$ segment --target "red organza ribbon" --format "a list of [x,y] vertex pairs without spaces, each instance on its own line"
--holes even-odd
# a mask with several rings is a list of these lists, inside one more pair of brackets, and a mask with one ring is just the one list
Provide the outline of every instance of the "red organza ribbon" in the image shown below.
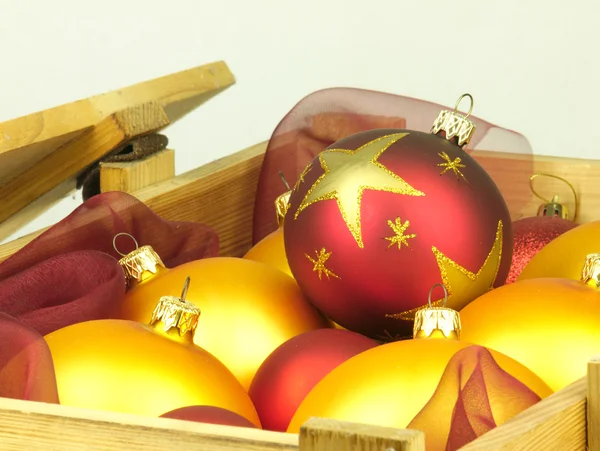
[[[201,224],[166,221],[159,217],[140,201],[125,193],[111,192],[92,197],[63,220],[52,227],[15,254],[0,264],[0,363],[0,397],[6,397],[53,402],[57,401],[55,377],[49,350],[42,336],[60,328],[80,322],[106,318],[111,306],[122,299],[125,293],[125,278],[117,259],[121,257],[113,247],[113,237],[120,232],[132,235],[140,245],[151,245],[162,258],[166,266],[171,267],[193,260],[216,256],[218,252],[218,238],[215,232]],[[117,244],[121,253],[130,252],[134,247],[133,241],[124,236]]]
[[497,364],[489,350],[480,346],[470,346],[457,352],[449,362],[437,388],[430,400],[407,427],[425,432],[428,451],[452,451],[457,450],[485,433],[538,402],[541,398],[516,378],[506,372]]
[[[386,93],[350,88],[332,88],[315,92],[301,100],[283,119],[276,128],[269,142],[260,176],[254,210],[253,229],[253,240],[254,244],[277,228],[277,224],[274,209],[274,200],[286,190],[279,175],[280,170],[288,182],[293,185],[307,164],[320,152],[335,142],[349,135],[365,130],[381,128],[404,128],[428,133],[439,112],[444,109],[454,109],[421,100]],[[475,117],[469,116],[476,126],[476,131],[468,149],[475,149],[532,154],[532,150],[526,138],[519,134],[493,125]]]

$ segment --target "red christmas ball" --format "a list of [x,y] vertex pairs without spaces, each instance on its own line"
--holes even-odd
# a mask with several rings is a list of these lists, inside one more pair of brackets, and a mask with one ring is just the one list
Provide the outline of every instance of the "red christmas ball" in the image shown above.
[[[319,154],[302,172],[290,197],[290,207],[284,222],[285,248],[290,268],[299,285],[316,306],[335,322],[348,329],[379,339],[393,339],[410,335],[415,311],[423,307],[431,286],[442,282],[449,292],[448,307],[459,310],[491,288],[504,284],[510,265],[512,253],[512,236],[510,216],[503,198],[495,183],[483,168],[459,146],[441,136],[414,131],[385,129],[362,132],[340,140]],[[433,301],[441,304],[442,298]]]
[[354,356],[378,345],[375,341],[357,333],[336,329],[316,329],[292,338],[281,345],[264,361],[255,376],[249,390],[249,395],[255,405],[264,429],[285,432],[298,407],[315,385],[337,366]]
[[201,406],[190,406],[176,409],[161,415],[161,417],[175,419],[205,423],[233,426],[252,428],[257,428],[254,424],[245,418],[236,413],[220,407],[203,405]]
[[512,263],[506,281],[507,284],[515,282],[525,267],[534,256],[547,244],[557,237],[577,226],[577,224],[567,219],[557,217],[541,216],[535,216],[517,220],[512,223],[514,244],[513,248]]

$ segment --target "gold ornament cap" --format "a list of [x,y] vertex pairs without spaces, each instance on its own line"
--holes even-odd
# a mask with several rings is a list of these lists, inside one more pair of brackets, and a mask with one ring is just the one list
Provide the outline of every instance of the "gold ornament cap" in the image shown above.
[[[117,253],[123,257],[118,262],[125,274],[126,282],[128,285],[134,282],[141,282],[157,274],[158,270],[166,268],[160,257],[151,246],[147,245],[139,247],[136,239],[131,235],[127,233],[119,233],[114,236],[113,241],[113,247]],[[135,242],[136,249],[128,254],[124,254],[119,251],[116,245],[116,239],[120,236],[127,236]]]
[[541,204],[538,210],[538,216],[558,218],[567,219],[569,218],[569,208],[558,202],[558,195],[555,195],[550,202],[544,203],[546,204]]
[[596,289],[600,289],[600,253],[591,253],[593,254],[588,254],[582,270],[581,281],[586,284]]
[[[453,111],[443,110],[440,112],[433,125],[431,130],[431,134],[440,135],[443,131],[445,139],[456,143],[459,147],[463,147],[469,143],[475,133],[476,125],[468,119],[473,109],[474,102],[473,98],[469,93],[464,93],[458,100]],[[458,112],[459,103],[466,97],[470,98],[471,104],[468,113],[464,116]]]
[[279,226],[283,225],[286,213],[289,209],[289,201],[292,191],[282,171],[279,171],[278,173],[287,191],[281,195],[276,198],[275,203],[277,222]]
[[277,197],[275,204],[276,213],[278,225],[282,226],[284,222],[285,216],[289,208],[289,200],[291,195],[291,191],[288,191],[283,194]]
[[199,308],[185,299],[190,283],[190,277],[186,278],[181,297],[171,296],[165,296],[161,297],[152,314],[150,325],[159,328],[161,324],[163,332],[170,334],[174,332],[180,337],[188,335],[189,341],[193,341],[193,336],[197,328],[201,312]]
[[[459,312],[446,306],[448,295],[446,287],[441,284],[436,284],[431,288],[428,298],[428,306],[416,311],[414,320],[413,335],[413,339],[428,338],[436,338],[455,339],[460,339],[461,325]],[[431,299],[433,291],[436,287],[441,287],[444,291],[444,302],[442,307],[433,307]]]

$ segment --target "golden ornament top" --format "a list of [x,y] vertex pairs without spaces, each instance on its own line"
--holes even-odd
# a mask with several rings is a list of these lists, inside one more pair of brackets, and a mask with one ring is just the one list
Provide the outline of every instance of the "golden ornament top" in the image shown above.
[[591,253],[593,254],[588,254],[582,270],[581,281],[586,284],[594,288],[600,289],[600,253]]
[[[474,102],[472,96],[468,93],[462,95],[458,100],[453,111],[443,110],[440,112],[431,129],[431,133],[436,135],[443,131],[445,134],[445,139],[450,140],[456,137],[458,146],[462,147],[469,143],[475,133],[476,125],[468,119],[472,111]],[[460,103],[464,97],[468,97],[471,101],[471,106],[466,116],[461,115],[457,110]]]
[[560,203],[559,203],[557,194],[555,195],[550,202],[544,203],[546,204],[541,204],[538,210],[538,216],[549,217],[556,217],[564,219],[569,219],[569,211],[567,207]]
[[284,220],[287,212],[289,208],[289,201],[292,191],[290,190],[281,195],[277,197],[275,201],[275,205],[277,220],[279,226],[283,225]]
[[165,296],[161,297],[152,314],[150,325],[158,329],[162,323],[162,331],[172,336],[173,329],[179,337],[186,337],[188,342],[193,342],[193,336],[196,330],[201,312],[197,306],[185,300],[190,281],[189,276],[185,282],[181,297],[171,296]]
[[123,269],[128,284],[135,282],[141,282],[155,275],[162,268],[166,268],[160,257],[151,246],[147,245],[136,249],[119,260],[119,263]]
[[[413,335],[413,339],[428,338],[460,339],[461,329],[460,317],[458,311],[445,307],[448,294],[444,285],[440,284],[436,284],[431,289],[429,293],[428,307],[416,311],[414,320]],[[432,307],[431,297],[434,287],[441,286],[445,294],[443,307]]]

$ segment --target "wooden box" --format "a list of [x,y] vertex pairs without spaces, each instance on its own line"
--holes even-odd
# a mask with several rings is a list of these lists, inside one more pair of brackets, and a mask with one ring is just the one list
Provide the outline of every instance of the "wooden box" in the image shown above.
[[[155,418],[148,418],[47,404],[0,398],[0,449],[5,450],[173,450],[224,450],[379,451],[425,451],[424,435],[418,431],[385,428],[320,419],[310,419],[298,435]],[[201,222],[210,226],[219,234],[221,251],[223,255],[240,256],[250,248],[253,203],[266,143],[261,143],[183,174],[130,191],[133,195],[148,205],[155,213],[168,220]],[[600,361],[590,360],[588,376],[543,400],[503,425],[482,436],[462,450],[600,450]],[[532,193],[529,186],[531,171],[530,157],[505,153],[477,151],[475,155],[499,186],[510,208],[513,219],[534,215],[540,202]],[[579,222],[587,222],[600,217],[600,161],[534,156],[534,171],[558,175],[570,181],[579,193]],[[4,260],[37,236],[40,231],[0,246],[0,260]],[[564,190],[558,183],[548,179],[546,189],[551,191]]]

